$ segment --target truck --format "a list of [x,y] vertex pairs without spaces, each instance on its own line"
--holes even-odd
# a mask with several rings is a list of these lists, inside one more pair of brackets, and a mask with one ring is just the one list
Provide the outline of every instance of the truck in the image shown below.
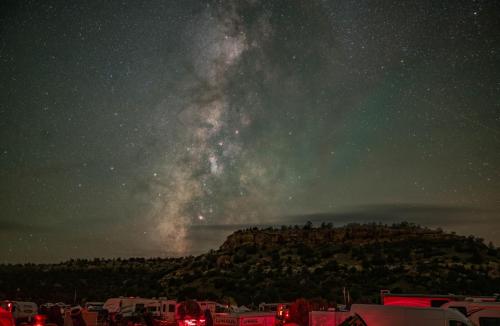
[[437,308],[403,307],[405,306],[390,306],[367,304],[353,304],[349,312],[349,316],[338,326],[349,326],[353,325],[360,326],[450,326],[473,326],[470,320],[466,318],[463,314],[453,309]]

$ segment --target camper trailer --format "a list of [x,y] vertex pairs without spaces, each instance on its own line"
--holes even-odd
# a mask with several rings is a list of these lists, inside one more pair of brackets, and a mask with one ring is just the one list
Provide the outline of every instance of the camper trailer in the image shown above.
[[162,321],[175,323],[176,307],[176,300],[158,299],[152,299],[136,297],[120,297],[118,298],[110,298],[104,303],[103,308],[107,310],[109,314],[113,315],[120,314],[125,318],[138,315],[146,311],[150,313],[153,317]]
[[103,307],[108,313],[110,319],[114,320],[118,315],[121,318],[131,318],[139,315],[146,311],[162,325],[176,325],[176,309],[177,304],[176,300],[167,300],[166,298],[154,299],[135,297],[119,297],[117,298],[110,298],[104,303]]
[[103,308],[107,310],[109,314],[120,314],[124,318],[133,317],[140,314],[145,310],[149,311],[154,316],[159,316],[160,312],[160,301],[156,299],[151,299],[136,297],[120,297],[118,298],[110,298],[104,303]]

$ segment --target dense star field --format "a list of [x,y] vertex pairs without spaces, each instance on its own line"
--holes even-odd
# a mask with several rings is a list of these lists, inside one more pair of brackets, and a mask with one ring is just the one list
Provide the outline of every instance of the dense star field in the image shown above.
[[318,222],[343,223],[377,221],[388,223],[404,220],[479,236],[500,245],[500,86],[498,76],[500,69],[500,1],[388,1],[377,3],[363,0],[311,1],[229,1],[63,2],[1,1],[0,12],[0,262],[56,262],[67,258],[153,256],[175,256],[200,253],[219,246],[231,231],[243,227]]

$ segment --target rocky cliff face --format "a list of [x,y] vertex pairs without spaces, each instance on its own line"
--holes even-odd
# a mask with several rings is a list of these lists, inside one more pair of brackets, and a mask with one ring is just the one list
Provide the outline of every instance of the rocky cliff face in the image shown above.
[[356,225],[354,224],[336,228],[327,225],[320,228],[313,228],[307,225],[303,227],[284,227],[280,229],[269,229],[261,230],[257,228],[237,231],[229,236],[219,249],[222,251],[234,251],[241,247],[250,246],[267,249],[300,243],[306,246],[313,247],[319,246],[331,243],[356,245],[362,245],[379,242],[391,242],[406,241],[412,239],[443,239],[459,238],[458,236],[451,234],[444,233],[440,230],[433,230],[410,225],[390,227],[379,225]]

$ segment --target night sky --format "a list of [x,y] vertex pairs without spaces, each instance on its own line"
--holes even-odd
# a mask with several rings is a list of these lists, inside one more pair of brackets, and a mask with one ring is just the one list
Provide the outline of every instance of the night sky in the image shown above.
[[1,1],[0,18],[0,262],[55,262],[71,258],[196,255],[218,247],[230,232],[241,227],[330,222],[337,226],[351,222],[380,221],[384,223],[406,220],[467,235],[472,233],[500,246],[500,1],[389,1],[343,0],[205,1]]

